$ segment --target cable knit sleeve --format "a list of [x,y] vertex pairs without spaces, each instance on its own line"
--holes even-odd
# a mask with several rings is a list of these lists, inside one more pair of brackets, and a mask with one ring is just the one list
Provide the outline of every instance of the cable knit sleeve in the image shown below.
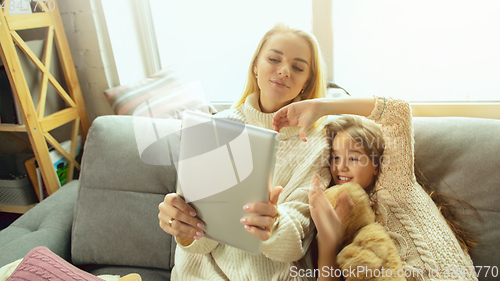
[[[309,143],[294,142],[283,149],[282,155],[287,158],[278,160],[279,165],[275,174],[282,177],[288,174],[292,175],[289,181],[284,185],[284,189],[280,196],[278,203],[278,209],[280,214],[272,230],[272,237],[262,244],[261,251],[265,256],[273,260],[283,262],[293,262],[299,260],[305,255],[312,240],[314,227],[310,215],[308,200],[309,185],[314,172],[318,173],[328,183],[331,177],[328,168],[324,168],[328,160],[328,143],[325,137],[319,136],[326,133],[318,128],[314,139],[308,135]],[[291,170],[287,163],[292,165],[291,160],[297,161]],[[308,146],[308,149],[301,149],[301,146]],[[279,184],[280,178],[274,180]]]
[[414,181],[414,154],[413,135],[412,116],[410,104],[403,100],[381,97],[376,97],[376,101],[375,108],[372,113],[368,118],[373,120],[380,125],[385,136],[384,163],[384,172],[393,174],[403,174],[404,178],[411,179]]
[[189,253],[196,254],[202,254],[202,255],[210,253],[219,243],[213,240],[203,237],[199,240],[196,240],[188,246],[184,246],[180,243],[179,242],[177,237],[175,237],[178,246],[180,247],[185,251]]
[[[369,118],[381,125],[385,141],[384,157],[381,172],[376,184],[377,220],[388,232],[397,248],[405,270],[420,271],[424,280],[431,276],[436,278],[432,280],[449,280],[446,275],[446,269],[453,265],[463,268],[473,265],[469,255],[462,250],[449,226],[432,200],[416,181],[414,173],[414,143],[411,108],[408,102],[392,98],[376,97],[376,103],[375,108]],[[407,280],[421,280],[413,276]],[[474,275],[469,280],[477,280]]]

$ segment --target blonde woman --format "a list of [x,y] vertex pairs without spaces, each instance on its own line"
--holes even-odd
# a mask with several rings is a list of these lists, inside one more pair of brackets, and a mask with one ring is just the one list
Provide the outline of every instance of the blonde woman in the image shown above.
[[[329,146],[326,131],[322,126],[313,126],[308,132],[309,140],[306,144],[300,140],[298,128],[286,128],[281,131],[273,184],[277,187],[271,191],[269,203],[250,203],[242,207],[249,213],[259,214],[259,216],[246,216],[241,219],[242,226],[250,233],[263,241],[260,255],[254,255],[203,237],[203,222],[197,219],[194,211],[181,197],[174,193],[168,194],[159,206],[159,224],[164,231],[176,237],[177,245],[175,257],[175,266],[172,271],[172,280],[313,280],[314,278],[298,274],[299,270],[313,267],[308,249],[313,237],[314,227],[309,214],[308,195],[309,186],[313,173],[318,173],[326,180],[331,180],[327,169],[322,169],[328,162]],[[249,68],[244,93],[231,109],[217,114],[222,117],[238,119],[248,124],[273,130],[272,121],[276,111],[285,106],[301,100],[320,98],[325,96],[326,86],[322,60],[316,39],[309,33],[278,24],[264,35],[253,56]]]

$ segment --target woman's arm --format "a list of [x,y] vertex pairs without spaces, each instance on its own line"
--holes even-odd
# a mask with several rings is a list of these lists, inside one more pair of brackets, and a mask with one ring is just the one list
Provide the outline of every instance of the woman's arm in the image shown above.
[[278,131],[284,127],[293,127],[297,126],[301,127],[299,135],[303,141],[307,141],[306,137],[306,133],[313,125],[317,120],[324,116],[340,114],[352,114],[364,116],[369,116],[375,107],[375,98],[350,98],[338,99],[324,98],[322,99],[313,99],[296,102],[284,107],[277,112],[273,119],[273,124],[274,130]]
[[319,127],[315,127],[309,133],[311,137],[309,143],[304,143],[294,136],[280,143],[277,160],[274,180],[275,184],[283,186],[278,202],[278,209],[280,214],[277,218],[272,230],[270,238],[262,243],[261,252],[267,257],[273,260],[283,262],[293,262],[302,258],[306,253],[313,238],[314,227],[311,220],[308,199],[311,179],[314,171],[327,181],[331,178],[328,168],[324,168],[329,155],[329,144],[325,130]]
[[375,98],[348,98],[336,99],[327,98],[323,99],[316,99],[320,104],[320,112],[322,112],[323,116],[329,115],[346,114],[350,114],[363,116],[367,117],[371,114],[375,106]]

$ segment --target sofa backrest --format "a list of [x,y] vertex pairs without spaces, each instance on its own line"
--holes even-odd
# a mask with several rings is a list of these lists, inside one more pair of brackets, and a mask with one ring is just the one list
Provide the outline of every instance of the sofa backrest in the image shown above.
[[[440,192],[470,203],[477,209],[484,222],[480,221],[472,216],[469,220],[472,228],[480,233],[480,244],[472,255],[475,266],[496,266],[498,271],[500,256],[500,206],[498,199],[500,195],[500,158],[498,154],[500,147],[500,120],[454,117],[429,118],[419,117],[413,118],[415,138],[415,160],[417,165],[432,185]],[[479,280],[496,280],[489,272],[489,279],[485,275],[486,267],[479,276]]]
[[[72,236],[72,259],[75,264],[102,264],[135,266],[168,269],[173,268],[173,257],[175,249],[175,240],[158,226],[158,205],[167,193],[175,191],[176,174],[175,167],[171,165],[158,166],[146,164],[141,161],[134,131],[134,116],[104,116],[96,119],[90,129],[84,149],[79,193],[76,205]],[[495,246],[500,245],[500,205],[496,202],[500,195],[500,159],[497,155],[500,141],[500,120],[452,117],[448,118],[428,118],[418,117],[414,119],[415,137],[415,160],[417,165],[431,183],[438,191],[468,202],[477,208],[484,221],[471,220],[472,226],[482,234],[482,241],[472,256],[475,266],[499,266],[494,263],[500,260],[500,249]],[[170,152],[177,153],[179,145],[178,140],[170,141]],[[144,126],[148,126],[148,121],[144,119]],[[480,280],[489,280],[483,276]],[[180,120],[177,125],[180,130]]]
[[[124,116],[105,116],[95,119],[89,131],[83,154],[79,193],[75,208],[75,216],[72,232],[72,260],[74,264],[99,264],[169,269],[173,268],[173,257],[176,241],[159,227],[158,214],[158,204],[163,201],[165,194],[175,191],[176,171],[174,165],[149,165],[141,161],[134,131],[134,125],[144,128],[151,125],[150,120]],[[173,152],[178,151],[178,139],[170,142]],[[180,121],[175,124],[180,127]]]

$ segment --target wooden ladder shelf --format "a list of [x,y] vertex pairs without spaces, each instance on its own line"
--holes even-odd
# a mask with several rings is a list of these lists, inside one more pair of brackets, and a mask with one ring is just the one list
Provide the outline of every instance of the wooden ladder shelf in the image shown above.
[[[5,8],[0,8],[0,54],[6,70],[15,99],[25,125],[0,124],[0,131],[7,132],[23,132],[27,133],[49,195],[56,191],[59,187],[59,180],[57,176],[49,154],[49,144],[63,155],[68,161],[68,181],[72,180],[74,167],[80,168],[75,158],[77,138],[80,131],[84,143],[89,128],[89,124],[81,91],[57,3],[53,0],[53,5],[49,7],[46,1],[38,1],[38,9],[31,14],[15,15],[9,15],[9,1],[3,0]],[[21,50],[30,59],[42,74],[39,96],[36,109],[16,50],[16,44]],[[45,46],[42,61],[35,55],[16,31],[35,28],[46,28]],[[48,82],[52,84],[59,96],[65,101],[67,108],[63,109],[48,116],[44,116]],[[50,131],[72,121],[71,144],[70,153],[66,152],[50,133]],[[68,91],[67,93],[49,71],[53,44],[55,44]],[[45,7],[43,12],[40,7]]]

